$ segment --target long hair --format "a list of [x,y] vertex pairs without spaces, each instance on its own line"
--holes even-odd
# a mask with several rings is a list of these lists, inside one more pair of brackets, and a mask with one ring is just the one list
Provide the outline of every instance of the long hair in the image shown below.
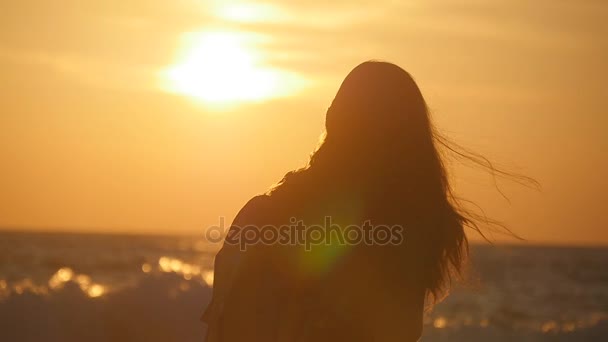
[[509,230],[497,222],[465,209],[463,200],[454,195],[444,163],[444,158],[451,156],[477,165],[497,176],[507,177],[523,184],[536,184],[533,179],[498,169],[484,157],[454,144],[437,132],[431,121],[429,111],[419,88],[409,73],[394,64],[385,62],[367,61],[355,67],[344,80],[327,112],[325,135],[317,150],[313,153],[307,166],[289,173],[269,192],[273,196],[303,197],[312,189],[345,189],[355,187],[366,196],[369,204],[376,203],[376,216],[395,214],[417,225],[415,233],[424,247],[424,285],[428,295],[436,302],[448,291],[452,278],[461,275],[468,252],[468,241],[464,231],[464,227],[470,227],[485,236],[480,228],[482,224]]

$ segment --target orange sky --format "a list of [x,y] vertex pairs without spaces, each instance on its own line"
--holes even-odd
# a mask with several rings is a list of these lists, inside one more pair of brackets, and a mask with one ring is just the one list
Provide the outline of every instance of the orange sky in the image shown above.
[[[486,175],[456,166],[453,175],[458,192],[477,202],[531,242],[570,244],[608,244],[607,191],[608,109],[608,23],[608,5],[600,1],[445,1],[433,0],[401,2],[385,1],[288,1],[255,5],[241,1],[147,0],[126,1],[24,0],[5,3],[0,14],[0,227],[86,231],[123,231],[147,233],[198,233],[224,215],[229,221],[248,198],[265,190],[290,169],[303,165],[322,131],[325,111],[346,73],[361,61],[375,58],[395,62],[413,74],[430,104],[437,126],[456,141],[482,153],[506,167],[531,175],[543,183],[542,193],[500,183],[511,199],[510,205],[497,194]],[[277,70],[302,80],[302,86],[277,98],[266,98],[219,108],[168,88],[159,76],[186,57],[192,46],[184,46],[185,34],[219,31],[245,36],[248,52],[256,55],[259,69]]]

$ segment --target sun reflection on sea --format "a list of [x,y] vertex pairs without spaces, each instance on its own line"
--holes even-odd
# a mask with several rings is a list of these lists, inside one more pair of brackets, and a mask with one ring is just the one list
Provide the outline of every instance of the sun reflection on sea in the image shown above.
[[58,270],[48,281],[48,285],[50,289],[55,291],[63,288],[66,283],[72,281],[78,285],[81,290],[91,298],[96,298],[101,296],[108,291],[103,285],[94,283],[88,275],[82,274],[76,274],[71,268],[63,267]]
[[94,298],[102,296],[105,292],[106,291],[104,287],[98,284],[95,284],[87,288],[87,294],[92,298]]
[[[76,273],[71,267],[61,267],[51,275],[45,283],[37,284],[30,278],[25,278],[21,280],[10,283],[5,279],[0,279],[0,300],[6,298],[12,294],[20,295],[26,293],[33,293],[39,295],[48,295],[63,290],[68,283],[75,284],[84,294],[90,298],[96,298],[104,296],[112,290],[120,290],[121,286],[117,284],[110,286],[110,284],[101,284],[96,282],[87,274]],[[148,275],[158,275],[164,273],[170,273],[178,275],[186,282],[195,281],[207,287],[213,286],[213,270],[202,270],[200,266],[185,262],[178,258],[163,256],[158,259],[156,268],[153,263],[147,262],[141,264],[141,273]],[[179,290],[184,291],[190,289],[190,286],[183,282]],[[135,285],[138,283],[133,283],[130,285]]]
[[35,283],[33,279],[29,278],[25,278],[11,283],[4,279],[0,279],[0,300],[9,296],[13,293],[19,295],[27,293],[32,293],[37,295],[46,296],[51,294],[51,292],[56,292],[62,290],[66,284],[71,282],[77,285],[80,290],[90,298],[96,298],[102,296],[108,292],[107,286],[93,282],[89,276],[84,274],[77,274],[70,268],[66,267],[62,267],[53,274],[46,283],[40,284]]
[[[213,271],[207,270],[201,270],[200,266],[187,263],[179,259],[163,256],[158,261],[159,271],[166,273],[174,273],[182,276],[186,280],[191,280],[195,277],[201,277],[197,278],[203,281],[207,286],[212,286],[213,282]],[[151,265],[150,268],[146,267],[147,272],[144,269],[144,273],[147,273],[151,272]],[[142,265],[142,271],[144,268],[147,264]]]
[[[60,267],[45,281],[38,283],[28,277],[16,281],[0,278],[0,303],[11,296],[21,296],[27,294],[34,294],[41,297],[54,296],[64,290],[80,292],[97,303],[97,298],[105,298],[112,300],[111,295],[122,291],[137,291],[141,287],[151,286],[165,293],[170,300],[175,300],[188,293],[213,286],[214,272],[210,265],[201,259],[195,259],[202,265],[206,263],[207,267],[202,267],[195,261],[183,259],[172,256],[162,256],[157,259],[149,259],[141,263],[138,268],[134,267],[138,276],[139,281],[123,287],[117,282],[110,281],[98,282],[98,275],[93,276],[77,272],[70,267]],[[601,312],[590,312],[582,317],[565,319],[543,318],[518,321],[508,323],[516,325],[518,329],[534,331],[544,334],[554,334],[569,333],[597,326],[608,319],[608,314]],[[425,325],[430,329],[444,330],[457,329],[461,327],[478,327],[486,329],[499,324],[490,320],[486,317],[480,316],[468,312],[453,314],[432,314],[425,318]],[[168,278],[172,281],[165,282]]]

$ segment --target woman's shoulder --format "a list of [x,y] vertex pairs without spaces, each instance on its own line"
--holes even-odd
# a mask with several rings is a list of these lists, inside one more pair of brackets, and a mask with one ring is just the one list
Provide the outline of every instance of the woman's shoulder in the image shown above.
[[272,211],[272,199],[270,195],[266,194],[262,194],[253,197],[242,207],[235,217],[232,225],[241,225],[260,224],[264,222],[268,217]]

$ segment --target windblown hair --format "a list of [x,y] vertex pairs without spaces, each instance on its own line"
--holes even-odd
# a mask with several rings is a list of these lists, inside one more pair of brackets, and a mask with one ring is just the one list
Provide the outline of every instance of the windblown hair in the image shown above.
[[468,241],[463,227],[470,227],[485,237],[481,225],[501,229],[512,235],[507,228],[481,214],[465,209],[465,203],[471,203],[455,196],[443,160],[450,157],[476,165],[490,172],[493,176],[506,177],[525,185],[538,185],[533,179],[498,169],[486,158],[463,148],[439,134],[432,124],[428,108],[419,88],[409,73],[392,63],[371,61],[361,64],[351,71],[342,84],[327,113],[325,135],[317,150],[313,153],[307,166],[289,173],[269,192],[273,196],[303,197],[311,189],[348,189],[354,187],[364,194],[368,203],[375,208],[370,215],[377,217],[394,215],[401,216],[404,222],[414,222],[425,253],[424,284],[428,295],[436,302],[446,295],[453,278],[461,276],[468,253]]

